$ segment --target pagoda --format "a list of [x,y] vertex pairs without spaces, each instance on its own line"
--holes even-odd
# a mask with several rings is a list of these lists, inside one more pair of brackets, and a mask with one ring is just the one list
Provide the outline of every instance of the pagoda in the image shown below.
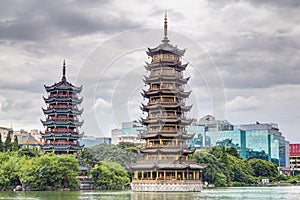
[[151,74],[145,77],[144,82],[148,86],[148,90],[143,90],[142,94],[149,102],[145,105],[141,106],[142,111],[147,113],[147,117],[141,119],[142,124],[147,127],[145,132],[141,134],[141,138],[146,141],[145,147],[140,150],[144,158],[132,165],[134,173],[131,185],[133,191],[141,191],[145,192],[160,191],[164,192],[177,191],[200,191],[202,188],[200,177],[200,173],[206,166],[199,165],[192,161],[188,160],[188,155],[193,153],[196,149],[189,149],[185,140],[193,138],[193,134],[187,134],[186,126],[191,124],[192,120],[187,118],[185,114],[193,107],[185,105],[185,100],[191,93],[191,91],[185,91],[184,87],[190,78],[182,75],[188,64],[182,64],[182,58],[186,50],[181,50],[169,43],[167,35],[167,18],[165,14],[164,25],[164,36],[161,44],[155,48],[148,48],[147,54],[151,59],[151,63],[146,63],[145,69]]
[[41,134],[44,142],[41,146],[42,150],[46,153],[49,152],[53,152],[56,154],[64,154],[75,153],[83,148],[78,140],[84,135],[79,133],[79,128],[83,125],[83,121],[79,121],[79,117],[82,113],[84,109],[78,109],[83,99],[78,97],[78,96],[82,89],[83,86],[77,87],[67,81],[66,76],[66,66],[64,60],[63,67],[63,75],[61,81],[50,86],[44,86],[47,93],[48,93],[48,97],[43,97],[47,107],[45,110],[43,107],[43,112],[46,117],[45,121],[41,120],[44,127],[46,127],[45,133]]

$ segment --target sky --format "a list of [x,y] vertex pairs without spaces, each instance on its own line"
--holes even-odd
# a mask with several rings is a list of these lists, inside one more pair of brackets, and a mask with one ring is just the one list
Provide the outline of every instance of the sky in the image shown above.
[[23,129],[27,130],[34,129],[44,130],[39,119],[45,119],[41,108],[46,107],[42,97],[47,95],[43,85],[50,85],[61,80],[62,74],[62,63],[65,58],[67,66],[67,80],[78,86],[83,85],[82,93],[84,113],[81,117],[85,123],[81,130],[87,135],[99,137],[110,135],[110,129],[121,127],[122,122],[136,120],[145,115],[139,108],[142,103],[147,103],[140,93],[143,89],[148,89],[142,81],[144,76],[148,74],[144,67],[145,63],[151,61],[146,54],[147,48],[159,45],[163,37],[163,19],[166,10],[168,17],[168,35],[171,44],[178,45],[178,49],[187,49],[182,61],[190,63],[184,76],[192,76],[185,89],[193,91],[186,103],[194,105],[188,117],[198,119],[208,114],[214,115],[219,119],[225,119],[233,124],[276,123],[286,139],[292,143],[300,143],[300,53],[300,3],[296,0],[256,0],[248,1],[228,0],[196,0],[186,1],[148,0],[144,1],[132,0],[125,1],[119,0],[67,0],[63,1],[13,0],[1,0],[0,12],[0,127],[12,127],[16,130]]

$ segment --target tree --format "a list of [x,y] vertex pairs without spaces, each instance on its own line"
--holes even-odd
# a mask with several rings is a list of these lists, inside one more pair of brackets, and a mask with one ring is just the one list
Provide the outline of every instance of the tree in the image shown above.
[[269,177],[267,178],[276,177],[278,175],[277,166],[273,163],[269,162],[265,160],[257,159],[252,159],[248,161],[251,166],[253,170],[253,175],[257,177]]
[[19,148],[18,140],[17,136],[14,136],[14,140],[12,144],[12,151],[17,151]]
[[76,159],[73,155],[57,155],[50,153],[40,157],[34,157],[30,159],[27,157],[21,157],[22,163],[20,180],[22,181],[23,185],[28,186],[36,190],[56,190],[60,189],[67,188],[74,190],[78,187],[79,183],[77,176],[79,172],[79,168],[78,163]]
[[11,139],[12,130],[9,130],[9,131],[6,138],[4,145],[4,150],[7,151],[11,151],[12,150],[12,146]]
[[112,162],[116,162],[118,163],[127,169],[130,169],[130,164],[134,163],[139,157],[138,154],[131,151],[123,150],[125,149],[120,148],[116,145],[110,144],[112,145],[106,144],[100,144],[98,145],[87,149],[88,152],[84,152],[82,155],[85,160],[88,158],[89,161],[90,159],[90,163],[94,163],[95,162],[91,162],[91,158],[90,157],[92,156],[94,161],[103,161],[103,160]]
[[139,153],[138,152],[141,147],[141,146],[142,145],[131,142],[121,142],[117,144],[117,147],[121,148],[121,149],[135,153]]
[[20,169],[21,165],[19,164],[19,160],[15,153],[9,152],[5,152],[7,153],[0,153],[0,188],[6,187],[8,189],[12,186],[20,185],[20,181],[19,177]]
[[240,158],[240,154],[238,152],[235,147],[231,146],[232,147],[226,148],[226,152],[229,154],[238,158]]
[[100,187],[103,189],[120,189],[125,185],[130,182],[130,180],[126,171],[120,164],[114,162],[102,161],[100,163],[95,165],[95,166],[91,171],[95,186]]
[[0,152],[3,152],[4,150],[4,148],[2,140],[2,134],[0,132]]
[[42,151],[38,148],[30,148],[25,146],[25,147],[22,148],[18,150],[18,156],[21,157],[25,156],[26,157],[37,157],[41,155],[42,155]]

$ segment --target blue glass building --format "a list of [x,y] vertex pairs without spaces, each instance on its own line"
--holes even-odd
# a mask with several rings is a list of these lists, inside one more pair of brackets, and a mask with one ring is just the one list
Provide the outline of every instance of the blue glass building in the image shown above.
[[263,159],[274,163],[280,167],[289,167],[289,150],[288,143],[278,128],[278,124],[266,123],[246,124],[235,126],[224,120],[217,120],[212,116],[206,116],[188,128],[188,132],[195,135],[193,139],[189,140],[188,144],[190,148],[195,148],[199,149],[211,146],[223,146],[228,147],[232,146],[236,148],[242,158],[246,158],[250,159],[255,158]]

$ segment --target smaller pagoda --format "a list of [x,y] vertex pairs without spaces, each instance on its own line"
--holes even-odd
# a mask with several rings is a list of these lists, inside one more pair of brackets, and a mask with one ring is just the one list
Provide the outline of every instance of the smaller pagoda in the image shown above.
[[83,133],[79,134],[79,128],[83,125],[83,121],[79,121],[79,117],[82,113],[84,109],[78,109],[83,99],[78,97],[82,89],[83,86],[77,87],[67,81],[66,76],[66,65],[64,60],[63,67],[63,75],[61,81],[50,86],[44,86],[47,93],[48,93],[48,97],[44,97],[44,100],[47,106],[46,110],[43,107],[43,113],[45,114],[46,120],[45,121],[41,120],[44,127],[46,127],[45,131],[42,135],[43,143],[41,146],[42,150],[46,153],[50,152],[54,152],[56,154],[64,154],[75,153],[79,151],[83,148],[83,145],[80,145],[78,140],[83,137]]

